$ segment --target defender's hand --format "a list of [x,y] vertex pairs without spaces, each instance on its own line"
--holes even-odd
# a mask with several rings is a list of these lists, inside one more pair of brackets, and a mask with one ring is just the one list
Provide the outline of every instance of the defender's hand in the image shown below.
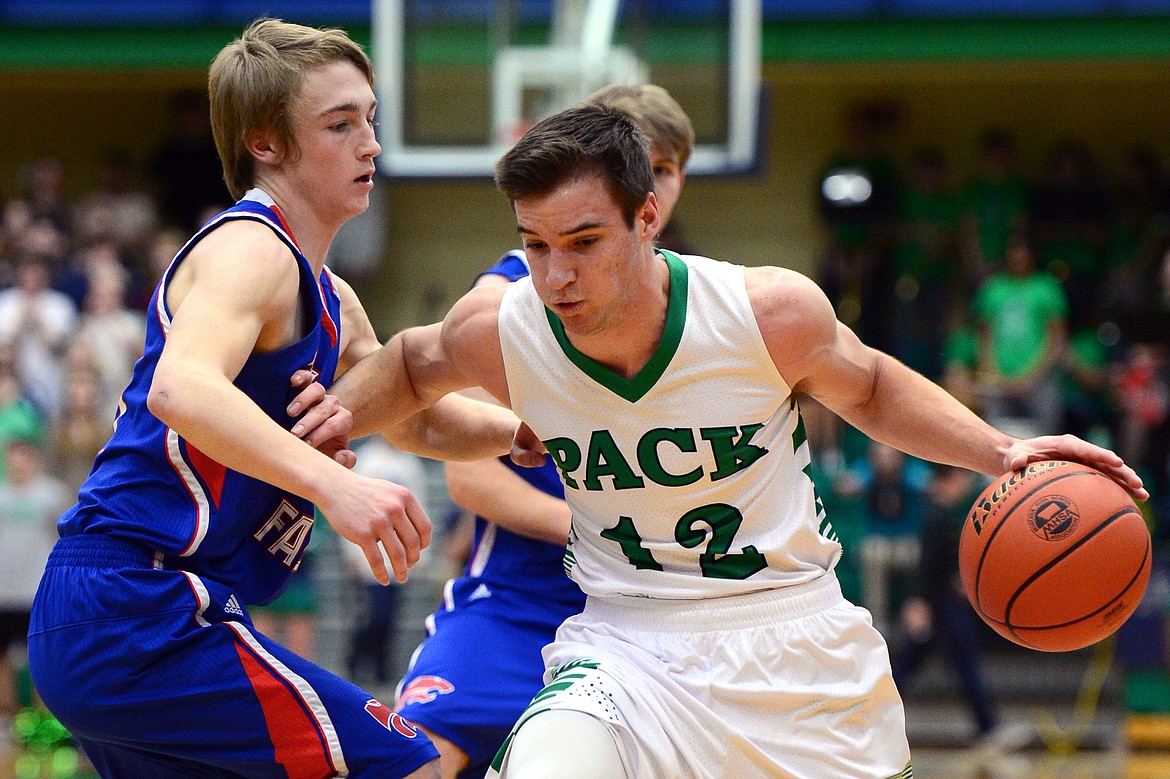
[[523,467],[539,467],[544,464],[546,449],[542,442],[525,422],[521,422],[514,435],[510,451],[510,458],[514,463]]
[[384,559],[388,559],[398,582],[406,582],[409,568],[418,562],[422,549],[430,544],[432,529],[431,523],[420,503],[408,489],[393,482],[346,473],[347,478],[319,503],[319,509],[339,535],[360,547],[375,578],[384,586],[391,581],[386,568]]
[[353,468],[356,463],[356,454],[348,447],[353,421],[351,412],[343,407],[338,399],[328,393],[323,385],[316,381],[313,372],[306,370],[297,370],[290,379],[292,388],[303,387],[286,409],[291,417],[304,413],[290,431],[347,468]]

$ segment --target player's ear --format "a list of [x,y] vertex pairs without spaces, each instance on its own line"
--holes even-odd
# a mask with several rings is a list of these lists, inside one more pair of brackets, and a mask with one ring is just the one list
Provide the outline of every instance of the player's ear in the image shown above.
[[257,129],[253,129],[244,134],[244,144],[250,154],[259,162],[271,165],[278,164],[283,157],[283,148],[273,132]]
[[635,216],[635,226],[638,230],[640,237],[648,241],[653,241],[661,228],[659,207],[655,194],[651,192],[644,203],[640,206]]

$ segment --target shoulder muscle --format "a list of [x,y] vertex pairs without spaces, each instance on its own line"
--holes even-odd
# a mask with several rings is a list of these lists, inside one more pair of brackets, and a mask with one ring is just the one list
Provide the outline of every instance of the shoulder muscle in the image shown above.
[[877,353],[864,345],[848,327],[839,322],[828,298],[812,280],[795,271],[771,267],[746,269],[748,295],[763,337],[778,370],[795,392],[812,395],[832,408],[857,403],[870,392],[877,363]]
[[250,220],[234,220],[224,224],[205,236],[195,245],[179,267],[168,291],[168,302],[174,312],[180,307],[186,295],[195,287],[203,294],[237,300],[240,304],[268,314],[266,318],[283,314],[296,300],[300,282],[295,259],[291,251],[268,227]]

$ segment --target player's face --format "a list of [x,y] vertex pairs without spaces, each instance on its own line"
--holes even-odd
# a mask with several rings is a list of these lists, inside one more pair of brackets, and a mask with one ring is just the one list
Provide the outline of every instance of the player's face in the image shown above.
[[657,147],[653,147],[651,155],[651,162],[655,179],[655,191],[660,213],[660,220],[662,227],[666,226],[673,212],[674,207],[680,196],[685,177],[685,173],[676,154],[664,151]]
[[350,62],[336,62],[313,68],[304,74],[299,99],[293,103],[293,130],[301,152],[299,159],[287,162],[285,172],[293,181],[300,196],[310,200],[316,212],[326,219],[340,223],[365,211],[369,204],[369,193],[373,186],[374,160],[381,150],[374,133],[374,116],[377,102],[371,87],[362,72]]
[[653,193],[636,214],[633,227],[628,225],[600,175],[590,175],[564,182],[548,194],[516,200],[515,211],[534,286],[543,303],[556,314],[569,333],[586,336],[599,334],[611,328],[619,318],[637,311],[648,281],[645,264],[654,255],[647,250],[659,227],[657,202]]

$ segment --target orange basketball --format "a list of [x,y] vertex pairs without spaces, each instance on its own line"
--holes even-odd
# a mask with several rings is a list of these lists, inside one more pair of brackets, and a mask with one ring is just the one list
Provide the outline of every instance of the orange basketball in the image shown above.
[[1063,461],[1040,461],[1003,476],[981,493],[963,525],[959,555],[960,574],[967,597],[980,616],[999,633],[1019,645],[1043,651],[1069,651],[1090,645],[1114,633],[1134,611],[1146,589],[1151,570],[1152,544],[1144,518],[1127,492],[1113,480],[1089,466]]

